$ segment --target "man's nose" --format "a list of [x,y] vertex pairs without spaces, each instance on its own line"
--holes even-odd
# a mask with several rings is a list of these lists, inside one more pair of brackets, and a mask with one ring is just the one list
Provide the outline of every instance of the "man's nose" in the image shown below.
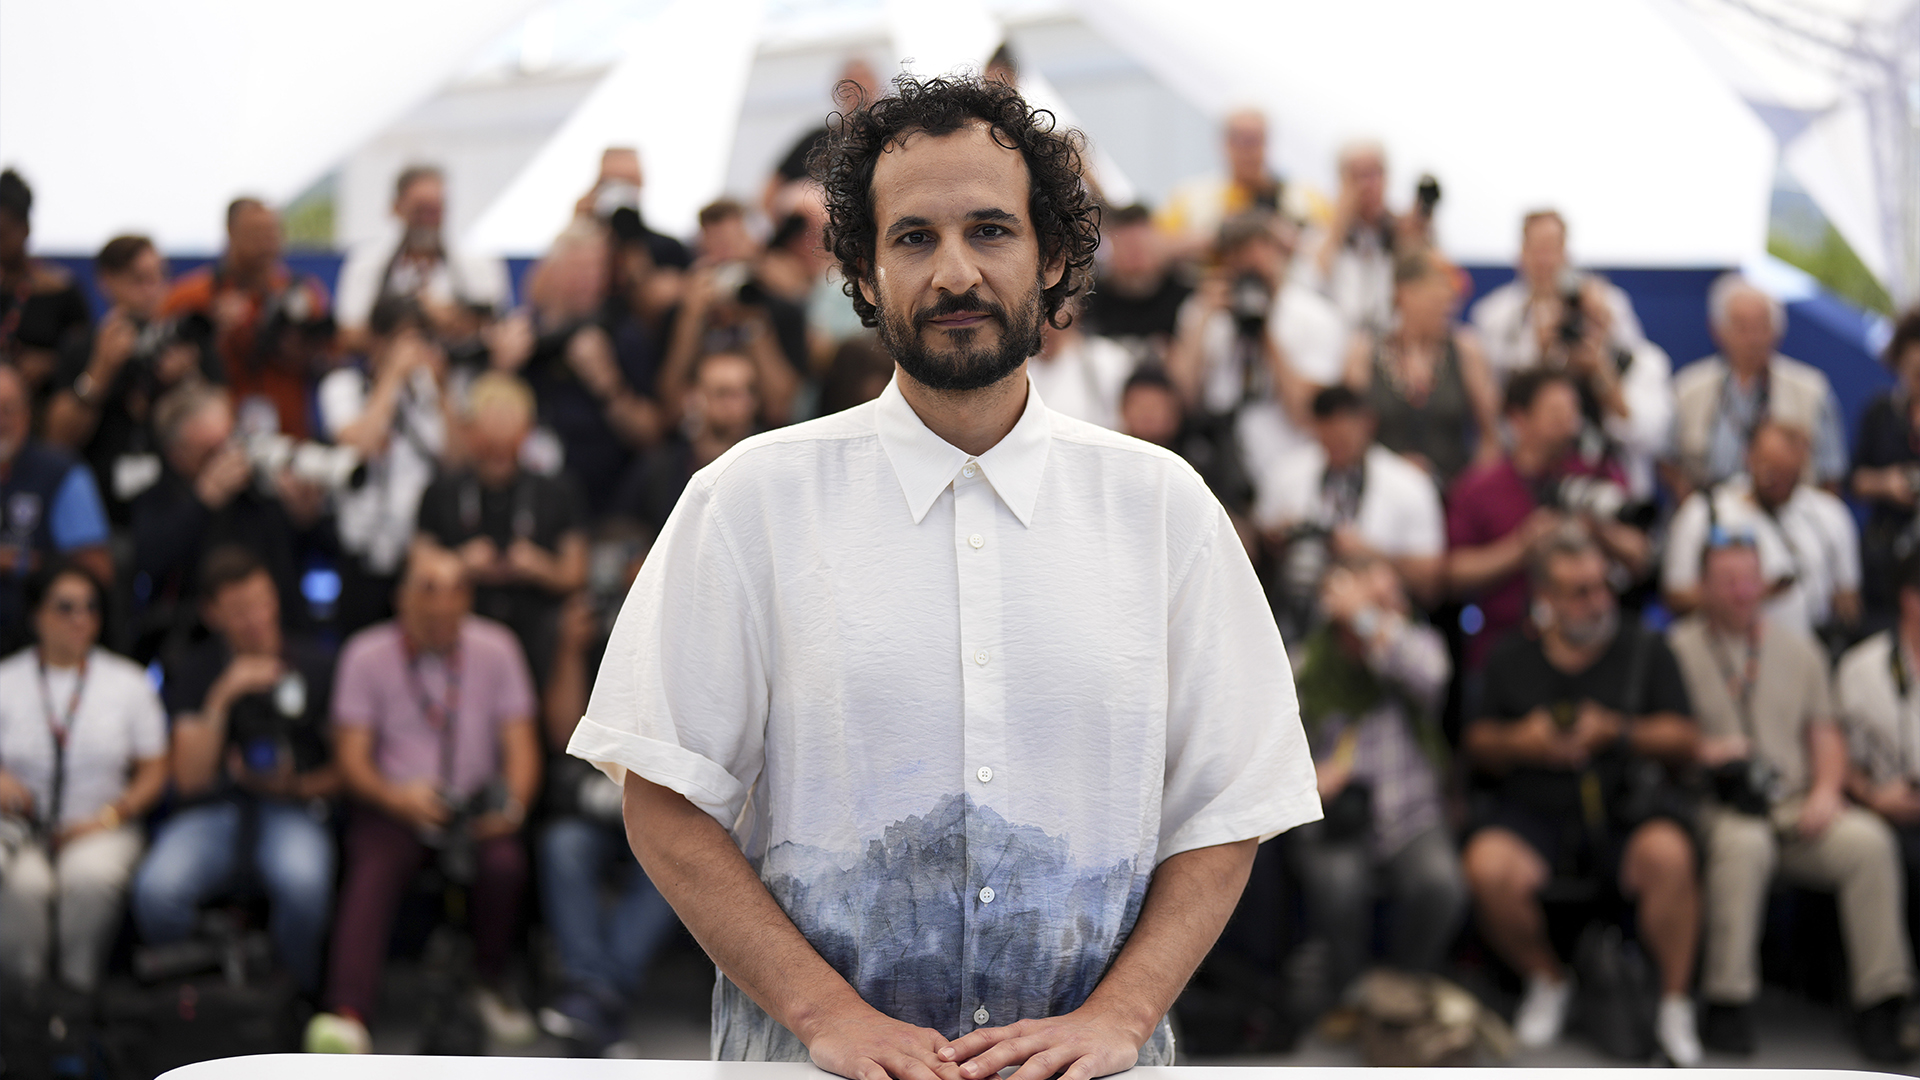
[[956,296],[965,295],[983,280],[974,253],[968,244],[960,239],[941,243],[935,255],[933,274],[931,285],[938,290]]

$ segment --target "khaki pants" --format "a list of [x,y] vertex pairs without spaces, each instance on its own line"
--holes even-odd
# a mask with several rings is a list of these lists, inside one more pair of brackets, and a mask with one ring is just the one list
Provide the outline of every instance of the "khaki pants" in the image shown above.
[[52,861],[43,846],[33,840],[0,848],[0,976],[33,987],[45,980],[51,949],[50,926],[54,905],[58,903],[59,975],[62,982],[79,991],[95,989],[120,919],[125,892],[142,849],[142,835],[135,826],[124,825],[116,829],[92,833],[65,846]]
[[1796,799],[1777,808],[1771,820],[1712,806],[1702,815],[1706,848],[1705,901],[1707,930],[1704,943],[1702,994],[1708,1002],[1734,1004],[1750,1002],[1758,993],[1758,949],[1769,885],[1776,868],[1795,883],[1835,891],[1855,1004],[1861,1008],[1913,989],[1911,950],[1904,922],[1903,871],[1893,833],[1879,817],[1853,806],[1843,810],[1824,833],[1808,841],[1793,830],[1801,805]]

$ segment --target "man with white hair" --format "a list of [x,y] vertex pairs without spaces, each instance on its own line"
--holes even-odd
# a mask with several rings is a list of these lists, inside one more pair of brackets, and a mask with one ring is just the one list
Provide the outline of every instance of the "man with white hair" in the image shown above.
[[1827,377],[1817,368],[1780,354],[1776,349],[1785,329],[1784,305],[1735,272],[1718,278],[1709,292],[1710,327],[1719,352],[1683,368],[1675,377],[1674,457],[1668,478],[1681,498],[1695,489],[1718,483],[1738,473],[1753,432],[1764,419],[1778,420],[1812,433],[1807,479],[1825,486],[1836,485],[1848,470],[1839,405]]
[[1178,255],[1203,253],[1226,220],[1249,211],[1263,210],[1300,219],[1306,215],[1297,187],[1290,191],[1287,183],[1268,165],[1269,127],[1264,113],[1252,107],[1231,111],[1222,124],[1223,153],[1228,167],[1226,175],[1191,179],[1176,185],[1156,217],[1157,224],[1173,241]]
[[1302,243],[1302,266],[1308,283],[1332,301],[1353,329],[1381,332],[1393,321],[1393,269],[1396,256],[1428,244],[1428,223],[1423,211],[1395,216],[1386,203],[1388,168],[1385,146],[1375,140],[1357,140],[1342,146],[1337,157],[1340,190],[1329,223]]

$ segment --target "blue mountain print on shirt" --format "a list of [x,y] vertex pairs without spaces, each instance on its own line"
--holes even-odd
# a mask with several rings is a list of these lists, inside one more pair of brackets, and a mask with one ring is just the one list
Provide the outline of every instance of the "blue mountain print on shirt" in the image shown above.
[[[819,953],[872,1005],[891,1016],[956,1037],[975,1026],[970,1015],[978,1008],[988,1008],[992,1025],[1071,1011],[1083,1002],[1104,974],[1137,919],[1150,876],[1129,859],[1104,868],[1076,866],[1067,841],[1029,825],[1015,825],[963,794],[953,795],[927,814],[895,822],[856,859],[795,842],[782,843],[766,853],[761,872],[768,889]],[[979,890],[991,886],[994,901],[982,903]]]

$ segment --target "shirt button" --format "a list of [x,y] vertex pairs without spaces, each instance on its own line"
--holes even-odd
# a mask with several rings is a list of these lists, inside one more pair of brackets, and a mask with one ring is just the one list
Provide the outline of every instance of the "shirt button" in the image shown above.
[[962,470],[962,475],[967,478],[973,478],[978,472],[977,466],[971,463],[967,463]]
[[974,653],[973,658],[977,665],[983,666],[987,664],[989,658],[986,651],[981,650]]
[[978,769],[976,776],[981,783],[988,783],[992,780],[994,773],[990,767],[983,766]]
[[984,1006],[976,1009],[973,1015],[974,1022],[978,1025],[986,1025],[990,1018],[990,1015]]
[[979,899],[984,904],[991,904],[994,900],[996,895],[994,890],[990,887],[983,887],[979,893]]
[[978,549],[984,547],[984,538],[981,534],[975,533],[968,538],[968,542],[973,548]]

